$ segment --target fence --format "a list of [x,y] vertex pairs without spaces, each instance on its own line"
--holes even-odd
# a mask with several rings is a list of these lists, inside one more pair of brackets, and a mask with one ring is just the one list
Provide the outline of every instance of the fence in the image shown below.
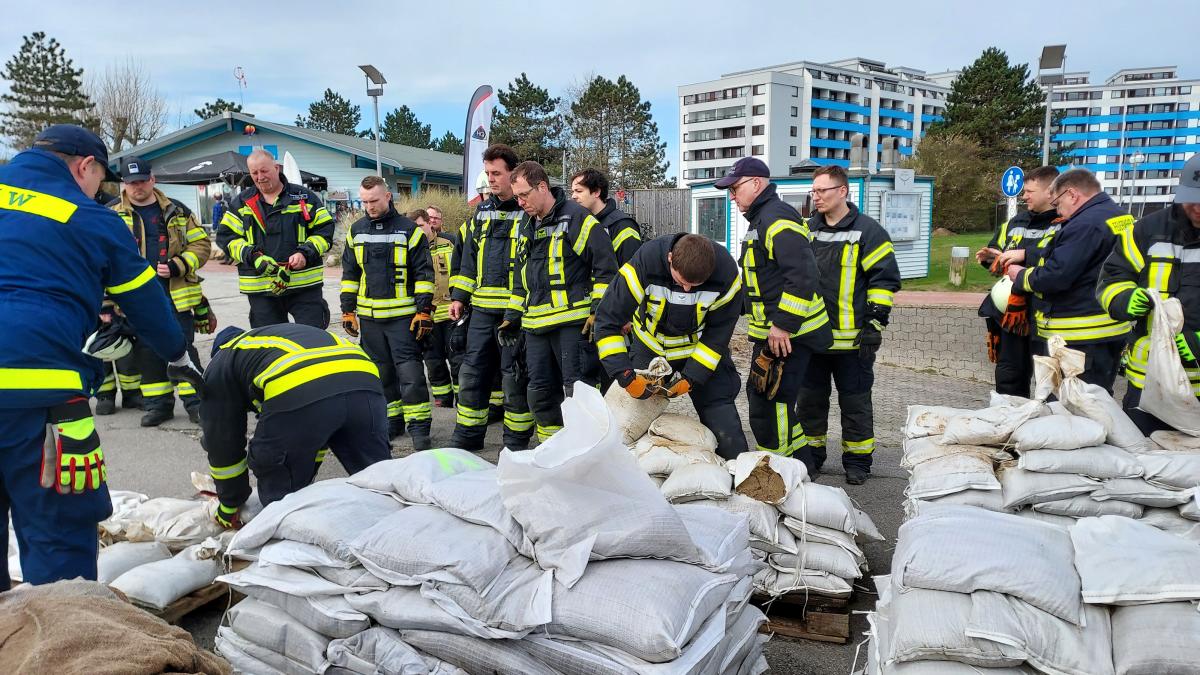
[[646,239],[667,234],[690,231],[691,199],[691,189],[664,189],[637,189],[629,191],[630,204],[620,206],[633,216],[642,227]]

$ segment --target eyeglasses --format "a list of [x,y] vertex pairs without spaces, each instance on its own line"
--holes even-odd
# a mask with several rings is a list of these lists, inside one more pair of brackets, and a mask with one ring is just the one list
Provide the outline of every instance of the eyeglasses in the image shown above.
[[528,198],[537,188],[531,188],[523,192],[514,192],[514,196],[518,199],[524,201],[528,200]]
[[727,188],[730,194],[735,194],[739,187],[750,181],[755,179],[752,176],[751,178],[747,178],[732,185]]
[[1060,200],[1067,195],[1071,188],[1068,188],[1053,197],[1050,202],[1050,207],[1057,208]]
[[837,190],[846,186],[840,185],[826,188],[813,188],[810,190],[814,193],[819,193],[823,194],[826,192],[833,190]]

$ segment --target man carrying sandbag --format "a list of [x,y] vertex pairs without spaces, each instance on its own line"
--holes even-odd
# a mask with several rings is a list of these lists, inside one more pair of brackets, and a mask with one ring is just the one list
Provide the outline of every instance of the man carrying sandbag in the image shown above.
[[[700,234],[677,234],[660,237],[644,244],[620,270],[617,280],[608,288],[596,314],[595,335],[598,352],[606,372],[634,398],[645,399],[658,393],[652,383],[633,369],[644,369],[655,356],[665,356],[679,377],[663,394],[672,398],[688,393],[702,423],[714,433],[718,442],[717,453],[731,459],[748,448],[734,401],[740,388],[740,377],[728,354],[728,345],[743,305],[742,286],[737,265],[728,251]],[[627,346],[622,328],[632,316],[631,346]]]
[[1200,279],[1200,154],[1191,157],[1184,166],[1173,205],[1148,215],[1122,231],[1119,244],[1105,262],[1097,291],[1100,303],[1114,320],[1135,322],[1133,341],[1125,371],[1129,386],[1123,401],[1124,410],[1144,434],[1172,428],[1152,415],[1138,409],[1149,359],[1149,333],[1153,307],[1149,294],[1157,292],[1162,299],[1177,297],[1182,305],[1184,320],[1183,331],[1176,335],[1176,344],[1194,393],[1200,396]]
[[[267,505],[311,483],[327,451],[331,449],[350,475],[372,464],[390,458],[387,405],[377,367],[359,346],[321,329],[301,324],[284,323],[245,331],[232,326],[221,331],[213,343],[212,357],[203,377],[207,394],[201,412],[203,439],[220,504],[215,520],[226,527],[239,527],[238,512],[251,493],[247,469],[254,471],[262,504]],[[256,411],[259,420],[247,451],[247,412]]]
[[1061,336],[1071,348],[1085,353],[1087,359],[1081,381],[1101,386],[1111,393],[1130,323],[1112,318],[1097,301],[1095,293],[1101,267],[1123,232],[1133,226],[1133,220],[1104,192],[1094,174],[1083,168],[1063,172],[1051,183],[1051,205],[1065,221],[1057,231],[1048,230],[1036,248],[1028,250],[1023,265],[1010,264],[1005,272],[1013,282],[1014,290],[1031,295],[1037,333],[1034,349],[1036,354],[1046,354],[1048,340],[1055,335]]

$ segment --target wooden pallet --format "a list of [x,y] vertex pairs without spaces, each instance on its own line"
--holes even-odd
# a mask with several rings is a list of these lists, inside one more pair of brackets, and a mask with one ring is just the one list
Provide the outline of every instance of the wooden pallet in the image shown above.
[[833,598],[794,591],[772,599],[764,595],[755,595],[753,601],[768,616],[768,621],[760,627],[760,632],[810,640],[843,644],[848,641],[850,633],[849,600],[845,598]]

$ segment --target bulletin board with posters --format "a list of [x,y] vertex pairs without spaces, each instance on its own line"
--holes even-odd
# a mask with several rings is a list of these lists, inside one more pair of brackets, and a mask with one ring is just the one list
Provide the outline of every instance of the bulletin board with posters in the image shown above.
[[882,194],[881,216],[880,223],[887,232],[893,242],[916,241],[920,236],[923,194],[915,192],[907,192],[887,191]]

